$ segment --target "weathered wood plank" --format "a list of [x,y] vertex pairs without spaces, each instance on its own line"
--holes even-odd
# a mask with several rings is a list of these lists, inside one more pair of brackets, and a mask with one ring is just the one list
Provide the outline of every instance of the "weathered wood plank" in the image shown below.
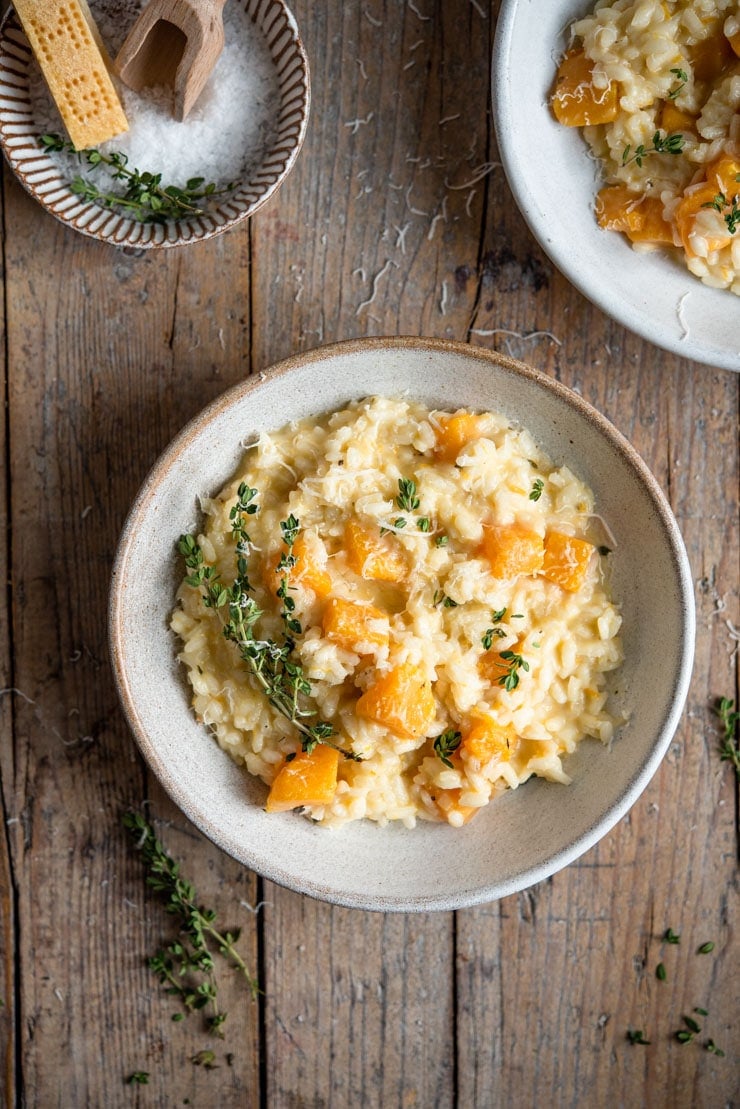
[[[6,1105],[12,1105],[16,1067],[15,1003],[16,969],[15,899],[8,833],[9,806],[12,802],[3,788],[0,798],[0,813],[2,817],[2,836],[0,840],[0,1000],[0,1049],[2,1056],[2,1099]],[[0,775],[3,785],[7,784],[12,763],[12,733],[14,714],[13,671],[8,600],[10,582],[8,560],[9,538],[9,512],[8,497],[10,489],[7,470],[8,444],[8,406],[4,403],[0,425],[0,449],[2,484],[0,491],[0,528],[4,537],[0,550],[0,580],[2,587],[0,598],[0,723],[0,734],[3,738],[0,748]],[[0,375],[3,399],[7,395],[7,370],[4,311],[0,316]],[[0,291],[5,289],[4,240],[2,212],[3,183],[0,174],[0,234],[4,250],[0,254]]]
[[[12,568],[17,685],[29,699],[18,704],[12,780],[5,785],[19,822],[11,830],[18,881],[22,1020],[27,1037],[23,1054],[23,1088],[29,1104],[49,1104],[62,1089],[68,1104],[93,1105],[130,1096],[122,1082],[132,1070],[150,1070],[149,1102],[200,1096],[214,1077],[190,1065],[189,1058],[208,1043],[196,1025],[173,1025],[172,1008],[143,962],[167,933],[167,919],[145,894],[137,860],[131,857],[119,821],[123,807],[140,803],[150,788],[122,719],[106,662],[106,612],[109,572],[119,530],[134,493],[157,454],[188,416],[245,372],[248,319],[248,234],[202,245],[197,252],[130,257],[74,234],[51,220],[13,184],[7,195],[8,340],[13,526]],[[184,871],[220,901],[228,890],[227,917],[253,923],[237,900],[255,901],[254,879],[188,829],[169,837],[185,859]],[[252,1014],[235,1025],[230,1049],[237,1060],[221,1090],[221,1105],[258,1097],[257,1022]],[[246,961],[257,964],[256,932],[249,926],[244,943]],[[172,817],[172,807],[156,792],[158,815]]]

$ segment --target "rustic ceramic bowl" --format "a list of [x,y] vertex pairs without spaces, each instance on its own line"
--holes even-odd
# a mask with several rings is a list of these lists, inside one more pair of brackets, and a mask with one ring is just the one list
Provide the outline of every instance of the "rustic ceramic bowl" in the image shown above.
[[228,230],[257,211],[276,191],[292,167],[304,140],[310,106],[310,87],[308,62],[295,20],[283,0],[238,0],[266,41],[276,69],[280,94],[275,106],[276,119],[275,136],[260,165],[228,195],[211,202],[205,214],[162,224],[144,223],[82,199],[71,191],[69,178],[63,176],[55,162],[38,143],[43,129],[35,120],[29,95],[29,68],[36,64],[17,18],[10,8],[0,26],[0,145],[13,172],[24,187],[53,216],[85,235],[122,247],[141,249],[174,247],[205,240]]
[[[653,776],[672,738],[686,696],[693,654],[694,616],[692,579],[678,528],[659,486],[625,439],[584,400],[550,378],[499,354],[438,340],[395,338],[345,342],[299,355],[231,389],[186,427],[154,466],[137,497],[123,531],[113,573],[110,609],[110,641],[113,665],[124,710],[144,756],[176,803],[207,836],[250,868],[283,885],[340,904],[378,910],[451,909],[505,896],[547,877],[592,847],[628,810]],[[329,831],[294,813],[268,815],[263,809],[267,788],[236,765],[192,715],[185,675],[176,660],[177,645],[168,625],[182,568],[174,548],[179,535],[198,527],[200,496],[215,494],[236,470],[243,442],[298,418],[334,410],[363,395],[404,393],[438,408],[496,409],[528,428],[556,465],[565,463],[594,489],[598,508],[614,535],[613,592],[622,605],[625,664],[611,678],[612,706],[629,717],[610,750],[595,741],[584,741],[565,764],[574,784],[566,787],[537,779],[500,797],[462,830],[420,821],[414,830],[362,821]]]
[[740,335],[738,298],[728,291],[706,287],[666,251],[636,253],[623,235],[600,230],[593,213],[594,198],[601,184],[598,165],[592,160],[579,129],[560,125],[548,105],[558,61],[566,49],[568,29],[573,20],[592,10],[596,0],[503,0],[496,30],[492,67],[493,112],[500,152],[506,175],[518,206],[544,251],[575,287],[612,318],[650,342],[680,356],[725,369],[740,371]]

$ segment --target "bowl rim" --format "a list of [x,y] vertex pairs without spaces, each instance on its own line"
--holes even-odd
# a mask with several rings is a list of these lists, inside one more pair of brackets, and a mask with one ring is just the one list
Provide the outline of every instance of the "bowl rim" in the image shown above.
[[[500,13],[496,24],[491,62],[491,94],[494,125],[500,157],[509,187],[519,210],[535,239],[557,268],[578,291],[608,317],[659,348],[710,367],[740,372],[740,331],[736,333],[736,348],[706,345],[707,339],[694,339],[680,317],[683,294],[676,309],[676,320],[684,333],[662,326],[648,306],[640,307],[636,301],[610,296],[610,282],[590,282],[584,277],[583,260],[592,258],[592,245],[590,240],[577,249],[565,238],[556,235],[557,220],[550,218],[552,211],[540,206],[532,180],[526,176],[516,135],[522,135],[521,126],[517,127],[515,86],[511,79],[510,51],[515,29],[526,16],[521,10],[526,0],[502,0]],[[733,294],[730,290],[709,288],[686,269],[687,286],[684,295],[730,297],[726,307],[731,316]],[[556,39],[550,44],[554,75],[560,42]],[[578,0],[583,13],[593,8],[594,0]],[[560,37],[579,14],[575,11],[560,30]],[[588,150],[583,142],[583,167],[590,166]],[[638,255],[624,243],[625,258]],[[534,39],[539,40],[543,32],[537,32]],[[601,259],[602,272],[606,261]],[[574,130],[560,127],[563,132]]]
[[[234,216],[228,216],[224,222],[192,234],[184,234],[182,229],[196,227],[202,218],[211,218],[206,210],[204,217],[194,217],[169,221],[164,225],[175,237],[166,236],[160,240],[151,237],[142,242],[140,238],[130,240],[132,231],[147,226],[118,212],[114,208],[106,209],[91,202],[76,214],[80,216],[92,211],[126,222],[126,232],[120,235],[120,222],[115,225],[112,232],[106,231],[104,225],[90,229],[88,223],[95,223],[94,217],[80,226],[68,217],[65,210],[50,207],[43,194],[36,189],[29,179],[29,175],[8,145],[4,126],[0,120],[0,145],[6,162],[13,176],[23,188],[43,209],[46,213],[71,230],[105,244],[124,250],[134,251],[174,249],[209,240],[229,231],[251,217],[267,203],[280,188],[292,170],[304,144],[309,122],[311,105],[311,78],[309,60],[295,15],[286,0],[270,0],[282,9],[300,64],[304,93],[301,99],[299,126],[293,145],[279,174],[254,202]],[[18,30],[25,38],[25,31],[11,2],[0,18],[0,49],[5,42],[8,30]],[[69,187],[69,182],[60,175],[61,187],[52,195],[67,199],[79,201]],[[245,8],[249,0],[238,0]]]
[[[567,866],[601,840],[631,808],[655,774],[676,731],[686,701],[693,665],[695,638],[695,605],[691,570],[679,527],[659,483],[634,447],[606,417],[566,385],[524,363],[501,353],[458,341],[412,336],[394,336],[343,340],[295,354],[245,378],[214,399],[182,428],[151,466],[125,519],[112,568],[108,609],[108,644],[116,688],[126,721],[144,759],[174,803],[205,836],[245,866],[283,887],[341,906],[373,911],[427,912],[437,910],[448,911],[490,902],[532,886]],[[451,353],[493,364],[517,377],[526,378],[572,406],[601,432],[630,465],[646,488],[669,546],[679,588],[683,630],[670,704],[647,758],[639,765],[620,797],[574,842],[509,880],[450,894],[414,896],[366,896],[327,889],[323,884],[284,872],[279,867],[257,866],[249,850],[213,825],[211,815],[202,812],[178,786],[149,737],[131,693],[124,665],[125,650],[123,633],[126,569],[139,519],[144,516],[163,478],[199,433],[234,403],[243,401],[267,382],[313,363],[323,363],[340,356],[403,349],[444,354]]]

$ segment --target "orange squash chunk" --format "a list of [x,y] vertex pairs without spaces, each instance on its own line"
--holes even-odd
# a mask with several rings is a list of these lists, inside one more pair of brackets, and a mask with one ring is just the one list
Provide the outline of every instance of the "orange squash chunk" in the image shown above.
[[634,242],[656,242],[673,244],[672,226],[663,218],[662,205],[658,198],[647,197],[631,192],[627,186],[619,184],[602,188],[596,196],[595,211],[599,225],[606,230],[624,232]]
[[738,57],[740,57],[740,31],[739,31],[731,35],[727,36],[729,44],[734,53]]
[[416,666],[405,663],[380,676],[357,701],[356,712],[361,717],[379,723],[395,734],[412,739],[420,738],[428,732],[436,717],[436,707],[431,685]]
[[625,232],[639,227],[642,221],[641,208],[645,198],[631,191],[626,185],[618,184],[602,188],[597,194],[595,204],[595,211],[599,225],[606,230]]
[[454,463],[459,455],[468,444],[482,437],[482,419],[477,415],[466,412],[460,412],[453,415],[440,418],[436,438],[435,455],[439,460],[450,463]]
[[[482,654],[478,661],[478,669],[481,677],[491,685],[497,685],[501,677],[506,674],[509,669],[509,663],[501,657],[499,650],[491,649]],[[513,651],[517,651],[517,646],[515,645],[510,648]]]
[[345,649],[366,653],[374,647],[386,647],[389,641],[389,629],[387,616],[380,609],[368,604],[360,604],[340,598],[331,598],[327,601],[323,614],[322,623],[324,635],[329,639]]
[[660,118],[660,128],[668,134],[679,132],[691,132],[695,130],[696,118],[690,113],[677,108],[672,101],[666,100],[663,105]]
[[615,119],[619,110],[618,85],[611,81],[605,89],[595,88],[593,84],[593,63],[582,50],[573,50],[565,55],[559,66],[551,99],[553,111],[559,122],[567,126],[582,126],[608,123]]
[[290,762],[285,762],[273,781],[266,803],[266,811],[271,813],[286,811],[303,805],[325,805],[332,801],[336,788],[339,753],[336,749],[325,744],[318,744],[311,754],[301,751]]
[[482,765],[488,763],[493,757],[508,759],[519,743],[519,739],[512,727],[508,726],[504,727],[499,724],[491,717],[480,717],[464,735],[461,745],[461,749],[464,754],[477,759]]
[[640,208],[641,218],[638,227],[630,228],[626,230],[627,237],[633,242],[659,243],[673,245],[674,241],[671,224],[663,218],[663,205],[657,197],[646,197]]
[[689,48],[689,56],[693,71],[694,79],[701,81],[713,81],[722,74],[734,60],[733,48],[721,29],[714,34]]
[[390,535],[381,536],[379,528],[375,525],[369,525],[357,519],[350,519],[345,527],[344,540],[348,565],[353,571],[365,579],[392,582],[402,582],[407,574],[407,563],[402,550],[394,536]]
[[[292,551],[297,563],[289,571],[290,584],[306,586],[314,591],[318,597],[325,597],[331,592],[332,584],[331,578],[326,568],[326,552],[321,540],[315,537],[308,537],[302,532],[296,537]],[[268,561],[265,574],[265,586],[273,593],[278,589],[284,573],[278,570],[278,565],[283,554],[288,552],[286,547],[272,555]]]
[[[685,249],[690,254],[694,253],[691,241],[691,237],[695,227],[696,218],[706,205],[711,205],[721,192],[729,202],[740,192],[740,159],[727,155],[723,155],[705,167],[705,183],[698,183],[686,189],[674,212],[674,219]],[[722,241],[710,246],[711,249],[720,249],[727,237],[722,232]]]
[[543,574],[547,579],[559,585],[568,592],[577,592],[585,582],[591,558],[595,549],[593,545],[582,539],[556,532],[549,532],[545,540]]
[[501,526],[493,525],[485,527],[479,553],[488,561],[492,575],[499,580],[510,580],[521,574],[531,574],[541,569],[543,563],[544,551],[543,541],[540,536],[518,524]]

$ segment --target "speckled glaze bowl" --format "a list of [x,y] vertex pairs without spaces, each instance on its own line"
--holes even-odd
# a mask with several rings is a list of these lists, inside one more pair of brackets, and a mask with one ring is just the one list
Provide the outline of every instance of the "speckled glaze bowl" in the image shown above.
[[34,61],[28,42],[11,8],[0,25],[0,145],[13,172],[24,187],[53,216],[83,234],[117,246],[140,249],[176,247],[212,238],[251,216],[275,193],[295,162],[305,137],[310,105],[310,84],[308,62],[294,17],[283,0],[239,0],[267,45],[277,73],[280,94],[275,106],[276,134],[260,165],[228,195],[210,203],[206,214],[160,224],[144,223],[80,198],[71,191],[69,179],[62,176],[57,165],[38,143],[42,129],[35,121],[29,96],[29,68]]
[[603,182],[600,168],[591,156],[579,129],[558,124],[548,105],[559,59],[568,47],[570,23],[592,11],[596,0],[501,0],[492,60],[492,106],[499,148],[508,183],[521,212],[542,248],[571,283],[605,313],[648,341],[679,356],[736,372],[740,371],[740,307],[733,293],[704,285],[667,251],[637,252],[623,235],[600,229],[594,215],[594,199]]
[[[345,342],[296,356],[231,389],[190,423],[166,450],[145,481],[125,525],[113,571],[110,606],[110,647],[122,705],[142,753],[176,803],[207,836],[250,868],[287,887],[343,905],[378,910],[446,910],[500,898],[546,878],[592,847],[630,808],[654,774],[674,734],[686,696],[693,655],[695,622],[692,579],[679,530],[658,484],[627,441],[584,400],[555,381],[510,358],[461,344],[412,337]],[[405,394],[437,408],[495,409],[527,427],[556,465],[566,464],[595,491],[597,507],[613,534],[612,589],[622,606],[625,664],[611,676],[612,707],[630,718],[610,748],[585,740],[564,764],[574,783],[567,787],[537,779],[498,798],[462,829],[420,821],[414,830],[359,821],[336,831],[315,826],[296,813],[268,814],[263,809],[267,788],[234,763],[192,715],[185,676],[176,660],[177,644],[167,625],[182,570],[174,548],[179,535],[199,525],[198,497],[217,492],[236,469],[243,443],[262,430],[274,430],[292,420],[333,410],[360,396]]]

